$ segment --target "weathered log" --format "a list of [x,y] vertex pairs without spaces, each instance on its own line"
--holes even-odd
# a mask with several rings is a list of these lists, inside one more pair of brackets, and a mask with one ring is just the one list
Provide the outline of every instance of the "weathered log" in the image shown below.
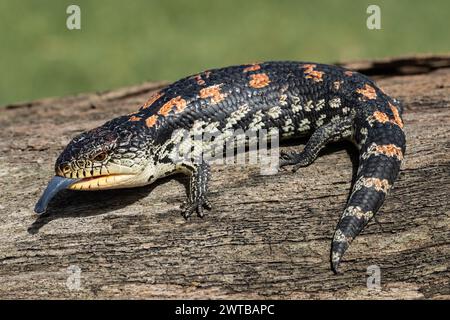
[[[185,197],[184,178],[166,179],[152,186],[134,189],[97,192],[64,191],[53,200],[47,216],[37,217],[31,210],[53,172],[53,161],[72,136],[116,116],[133,111],[164,83],[151,83],[105,92],[42,100],[6,106],[0,109],[0,186],[1,190],[0,275],[0,298],[326,298],[450,298],[450,56],[440,56],[345,64],[373,76],[387,93],[402,100],[406,106],[404,117],[407,145],[406,159],[395,187],[389,195],[378,216],[353,243],[344,258],[339,276],[330,272],[329,255],[332,235],[349,193],[354,168],[351,159],[355,154],[353,147],[344,143],[331,145],[314,164],[295,173],[284,172],[271,176],[260,176],[258,166],[213,166],[210,200],[214,209],[203,219],[195,217],[186,222],[178,209]],[[367,289],[367,267],[377,265],[381,273],[381,291]]]

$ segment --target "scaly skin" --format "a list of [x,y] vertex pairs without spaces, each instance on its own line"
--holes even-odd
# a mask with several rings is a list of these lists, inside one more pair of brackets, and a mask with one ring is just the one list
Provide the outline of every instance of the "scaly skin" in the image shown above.
[[311,137],[302,153],[281,154],[281,166],[294,165],[294,170],[312,163],[322,149],[328,142],[348,139],[356,144],[360,153],[360,162],[356,182],[343,214],[338,224],[333,238],[331,254],[332,269],[336,272],[339,262],[350,243],[362,230],[379,209],[398,174],[405,150],[405,138],[401,116],[402,109],[398,101],[388,96],[364,75],[338,67],[320,64],[296,62],[269,62],[236,66],[207,71],[178,81],[155,94],[135,113],[116,118],[95,129],[82,134],[74,139],[59,156],[55,167],[57,176],[69,178],[83,178],[68,188],[79,190],[90,190],[140,186],[149,184],[159,178],[180,171],[191,176],[190,195],[183,209],[184,216],[189,217],[194,211],[203,217],[203,208],[210,209],[210,202],[206,199],[210,165],[205,161],[186,161],[174,162],[172,157],[179,142],[173,135],[177,129],[186,129],[192,133],[201,128],[207,130],[238,130],[278,129],[282,139],[306,135]]

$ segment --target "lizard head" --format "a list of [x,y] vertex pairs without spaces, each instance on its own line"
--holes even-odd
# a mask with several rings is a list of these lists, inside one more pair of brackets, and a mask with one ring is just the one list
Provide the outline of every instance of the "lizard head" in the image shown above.
[[143,182],[141,177],[148,162],[148,142],[142,139],[138,130],[131,130],[127,126],[110,129],[106,125],[98,128],[85,132],[77,136],[70,142],[57,159],[55,165],[55,172],[57,176],[73,179],[78,179],[78,181],[71,185],[70,189],[78,190],[89,189],[93,190],[98,189],[108,189],[137,186]]
[[118,119],[106,123],[102,126],[80,134],[72,139],[56,160],[55,167],[55,177],[51,180],[35,208],[36,213],[45,212],[46,206],[53,196],[62,189],[83,190],[98,190],[124,188],[142,186],[153,182],[156,176],[153,158],[154,148],[151,140],[146,133],[143,127],[126,121],[118,124]]

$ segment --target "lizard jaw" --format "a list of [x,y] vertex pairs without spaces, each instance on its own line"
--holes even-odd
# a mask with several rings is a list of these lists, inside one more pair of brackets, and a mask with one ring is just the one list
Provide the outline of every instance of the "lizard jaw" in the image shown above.
[[74,183],[69,186],[68,189],[75,190],[103,190],[119,188],[123,188],[129,186],[134,186],[133,182],[136,175],[132,174],[112,174],[108,175],[105,175],[85,178],[81,179]]
[[42,195],[36,204],[34,210],[38,214],[44,214],[49,203],[54,196],[63,189],[80,190],[101,190],[118,188],[122,188],[133,185],[135,175],[131,174],[114,174],[112,175],[108,175],[93,177],[79,179],[75,179],[59,176],[55,176],[51,179]]

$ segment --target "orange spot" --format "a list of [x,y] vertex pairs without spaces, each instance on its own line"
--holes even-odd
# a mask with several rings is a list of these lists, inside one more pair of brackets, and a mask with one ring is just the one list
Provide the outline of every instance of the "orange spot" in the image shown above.
[[194,79],[198,85],[205,85],[205,80],[203,79],[203,75],[205,78],[209,78],[211,71],[205,71],[201,73],[193,76],[192,75],[191,79]]
[[250,65],[251,66],[245,68],[243,71],[244,73],[247,72],[256,71],[260,69],[262,67],[258,64],[254,64]]
[[384,123],[389,122],[389,119],[388,115],[384,113],[379,111],[375,111],[373,115],[374,119],[378,121],[379,122]]
[[142,107],[142,109],[145,109],[149,107],[160,98],[165,94],[158,91],[159,92],[154,93],[146,102]]
[[370,177],[361,177],[356,183],[354,189],[354,190],[358,190],[362,188],[363,186],[367,188],[371,188],[372,187],[376,189],[374,190],[381,191],[387,193],[391,187],[387,179],[382,179]]
[[377,145],[375,149],[377,152],[385,155],[391,157],[396,157],[400,160],[403,160],[403,154],[401,148],[400,148],[393,144],[389,144],[387,145]]
[[197,83],[199,85],[205,85],[205,81],[202,78],[201,74],[196,74],[198,75],[193,76],[193,78]]
[[158,118],[158,116],[156,115],[152,115],[152,116],[146,119],[145,122],[147,127],[149,127],[149,128],[154,126]]
[[212,105],[218,103],[223,100],[224,100],[227,95],[223,93],[221,93],[220,88],[221,84],[217,85],[215,85],[205,88],[201,89],[199,93],[200,98],[204,99],[207,98],[211,98]]
[[369,182],[368,184],[372,183],[372,184],[375,188],[378,191],[382,191],[386,193],[389,190],[390,186],[387,180],[385,179],[382,180],[378,178],[370,178]]
[[205,83],[205,82],[201,77],[201,75],[197,75],[196,79],[197,83],[197,84],[202,85],[206,84]]
[[266,73],[261,73],[259,74],[252,74],[251,76],[251,80],[249,81],[249,85],[254,88],[262,88],[266,86],[270,83],[270,80]]
[[187,100],[181,99],[181,96],[180,99],[177,100],[175,104],[176,108],[176,113],[178,113],[184,110],[187,104],[186,101]]
[[319,82],[323,81],[322,77],[324,73],[325,72],[313,70],[317,66],[314,64],[305,64],[302,66],[305,70],[304,69],[304,74],[306,74],[306,76],[305,78],[309,79],[313,79],[314,82]]
[[302,68],[307,69],[314,69],[316,66],[316,64],[304,64],[300,67]]
[[[389,122],[393,124],[397,125],[401,128],[403,128],[403,123],[398,112],[397,108],[394,106],[390,105],[391,109],[394,114],[394,119],[390,119],[388,115],[384,113],[379,111],[375,111],[371,117],[373,119],[379,122],[385,124],[383,123]],[[370,123],[373,120],[369,120]]]
[[394,117],[394,121],[401,129],[404,126],[401,118],[397,108],[389,102],[390,103],[388,103],[393,113]]
[[175,113],[179,113],[179,112],[183,111],[186,106],[187,105],[186,100],[182,99],[181,96],[177,96],[176,98],[172,98],[171,100],[167,102],[159,109],[158,114],[162,115],[163,116],[167,116],[174,107],[176,108]]
[[377,97],[377,96],[376,92],[374,88],[367,84],[365,84],[364,87],[365,88],[357,89],[356,92],[364,96],[365,98],[370,99],[376,99]]
[[136,116],[131,116],[129,119],[129,121],[137,121],[141,120],[141,118]]
[[347,70],[349,71],[345,71],[344,74],[347,76],[351,77],[352,76],[354,72]]

